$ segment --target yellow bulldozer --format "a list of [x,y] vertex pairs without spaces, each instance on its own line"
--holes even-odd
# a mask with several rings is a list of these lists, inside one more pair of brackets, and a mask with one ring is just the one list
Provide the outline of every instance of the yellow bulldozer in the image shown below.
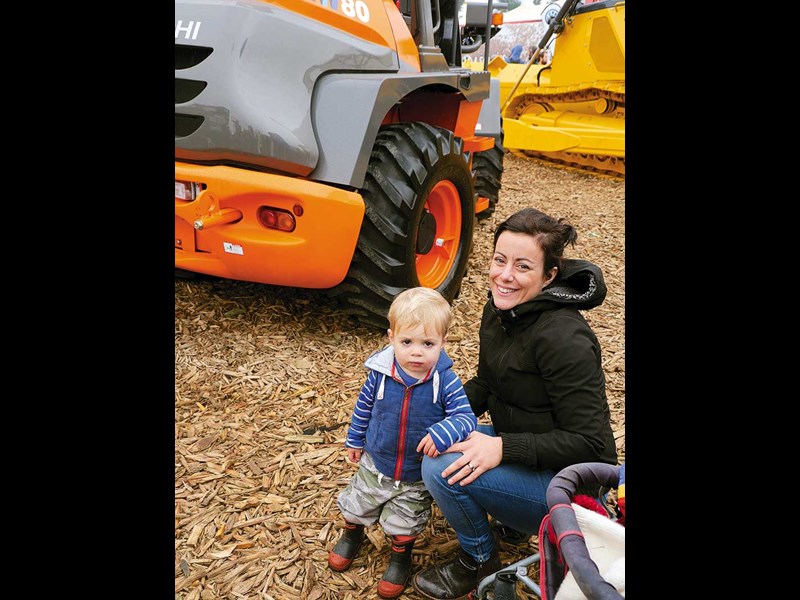
[[[625,2],[614,0],[565,0],[545,7],[541,14],[542,22],[549,26],[541,41],[530,43],[530,56],[525,64],[508,63],[501,55],[484,62],[489,73],[500,82],[500,111],[503,118],[504,145],[507,150],[552,163],[615,178],[625,179]],[[552,56],[549,62],[539,63],[546,49]],[[470,68],[482,69],[485,65],[473,60]]]

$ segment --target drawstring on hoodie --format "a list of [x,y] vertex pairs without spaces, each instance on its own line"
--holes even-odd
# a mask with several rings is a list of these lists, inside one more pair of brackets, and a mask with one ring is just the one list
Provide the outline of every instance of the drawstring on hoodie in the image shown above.
[[[437,404],[436,403],[438,399],[440,384],[440,373],[435,369],[432,377],[433,383],[433,404]],[[386,374],[382,372],[376,395],[376,399],[379,400],[383,399],[385,386]]]

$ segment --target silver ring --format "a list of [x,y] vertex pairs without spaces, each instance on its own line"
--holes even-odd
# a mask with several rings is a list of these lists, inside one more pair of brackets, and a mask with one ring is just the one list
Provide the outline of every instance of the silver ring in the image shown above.
[[466,465],[471,469],[471,472],[475,470],[475,467],[471,465],[471,462]]

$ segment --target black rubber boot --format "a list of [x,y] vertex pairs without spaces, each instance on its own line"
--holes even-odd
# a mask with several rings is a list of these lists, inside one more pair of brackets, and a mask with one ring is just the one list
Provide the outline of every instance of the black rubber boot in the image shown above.
[[328,562],[330,568],[335,571],[343,571],[349,568],[365,536],[364,526],[345,522],[344,531],[336,545],[329,553]]
[[412,550],[417,536],[393,536],[391,538],[391,554],[389,563],[377,587],[378,594],[383,598],[391,599],[401,595],[405,589],[412,566]]
[[472,591],[477,589],[478,583],[484,578],[501,569],[498,546],[496,542],[494,548],[486,562],[478,563],[461,548],[455,558],[446,563],[428,568],[416,574],[413,580],[413,587],[420,595],[431,600],[462,600],[467,598]]

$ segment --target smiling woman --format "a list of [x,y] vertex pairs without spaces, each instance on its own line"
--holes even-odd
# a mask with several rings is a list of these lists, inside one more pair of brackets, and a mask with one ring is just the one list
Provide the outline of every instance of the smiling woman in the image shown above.
[[425,485],[459,539],[460,551],[451,561],[429,567],[415,576],[414,587],[421,595],[432,600],[451,600],[465,597],[485,577],[501,569],[498,537],[505,536],[524,542],[535,533],[547,512],[546,491],[551,479],[565,466],[585,462],[616,464],[617,456],[610,420],[599,341],[580,312],[601,305],[607,293],[601,270],[589,261],[563,258],[565,246],[574,245],[578,235],[574,227],[563,219],[555,219],[533,208],[524,208],[499,225],[494,234],[494,251],[489,272],[490,297],[484,308],[480,329],[478,374],[464,385],[471,407],[478,418],[488,411],[492,425],[480,425],[465,441],[454,444],[440,456],[423,456],[422,475]]
[[500,309],[510,309],[537,296],[556,276],[558,267],[554,266],[548,271],[545,270],[544,252],[533,237],[523,233],[515,233],[508,231],[498,238],[489,272],[491,293],[496,307]]

